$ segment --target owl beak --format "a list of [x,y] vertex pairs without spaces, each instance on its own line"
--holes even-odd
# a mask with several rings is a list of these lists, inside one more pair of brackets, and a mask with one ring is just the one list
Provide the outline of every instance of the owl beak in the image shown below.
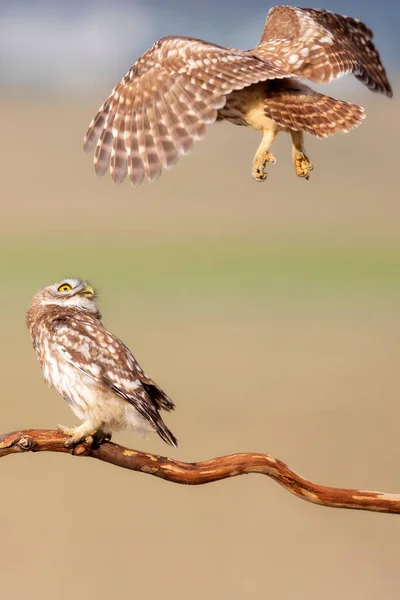
[[95,294],[94,289],[90,286],[88,285],[84,287],[84,289],[80,292],[80,296],[81,295],[91,300],[92,300]]

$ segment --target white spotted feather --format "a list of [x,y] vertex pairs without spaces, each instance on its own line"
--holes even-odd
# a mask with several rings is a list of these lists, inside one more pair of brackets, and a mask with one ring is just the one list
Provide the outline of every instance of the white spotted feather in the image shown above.
[[[85,422],[77,429],[88,435],[98,431],[111,432],[128,426],[136,432],[156,431],[169,445],[177,446],[178,442],[162,420],[160,410],[170,411],[174,409],[174,403],[157,384],[146,375],[126,345],[103,326],[95,301],[93,289],[84,282],[77,279],[68,279],[63,283],[55,284],[46,288],[34,296],[27,317],[30,335],[47,383],[56,389],[61,396],[66,399],[77,416]],[[68,284],[70,291],[61,292],[59,288]]]

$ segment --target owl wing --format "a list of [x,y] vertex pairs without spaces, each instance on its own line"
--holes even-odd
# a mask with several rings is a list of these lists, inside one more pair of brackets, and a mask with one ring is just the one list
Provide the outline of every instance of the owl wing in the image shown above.
[[216,121],[218,109],[223,107],[226,101],[226,95],[260,81],[292,76],[276,64],[273,56],[269,62],[256,56],[250,52],[230,49],[195,39],[179,37],[167,37],[156,42],[150,50],[143,54],[113,90],[92,121],[86,134],[83,145],[84,151],[89,151],[96,145],[94,161],[96,174],[103,176],[110,166],[111,177],[115,183],[120,183],[128,175],[133,184],[139,184],[145,176],[152,182],[161,174],[162,170],[171,167],[180,157],[191,150],[195,141],[204,137],[207,125]]
[[392,90],[377,50],[372,41],[373,33],[365,24],[356,19],[335,14],[323,9],[298,8],[287,6],[276,6],[269,11],[260,43],[252,52],[267,60],[273,60],[284,69],[292,73],[318,83],[327,83],[347,73],[352,73],[372,90],[392,96]]
[[76,313],[70,316],[64,316],[54,321],[52,331],[52,342],[54,347],[68,363],[100,384],[106,387],[128,402],[148,421],[152,424],[162,438],[172,445],[177,445],[176,439],[163,422],[159,413],[159,409],[172,410],[176,407],[172,401],[157,384],[147,377],[130,351],[125,344],[105,328],[100,321],[87,315]]
[[340,132],[344,133],[359,125],[365,117],[365,112],[363,108],[355,104],[336,99],[316,92],[302,83],[295,89],[286,89],[282,86],[271,86],[265,93],[264,114],[283,127],[295,131],[304,131],[320,138],[331,136]]

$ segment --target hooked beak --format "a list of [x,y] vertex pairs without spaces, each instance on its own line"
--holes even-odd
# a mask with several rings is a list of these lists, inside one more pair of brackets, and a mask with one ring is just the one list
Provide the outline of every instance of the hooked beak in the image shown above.
[[90,285],[86,285],[82,291],[81,290],[80,295],[92,300],[95,294],[94,290]]

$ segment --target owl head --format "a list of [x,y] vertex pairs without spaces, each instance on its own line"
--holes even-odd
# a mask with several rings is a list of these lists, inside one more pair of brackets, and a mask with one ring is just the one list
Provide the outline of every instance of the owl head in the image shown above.
[[38,304],[44,306],[55,305],[63,307],[73,307],[83,311],[92,312],[97,312],[96,302],[95,304],[96,295],[95,290],[86,282],[76,278],[66,278],[43,289],[34,296],[32,303]]

